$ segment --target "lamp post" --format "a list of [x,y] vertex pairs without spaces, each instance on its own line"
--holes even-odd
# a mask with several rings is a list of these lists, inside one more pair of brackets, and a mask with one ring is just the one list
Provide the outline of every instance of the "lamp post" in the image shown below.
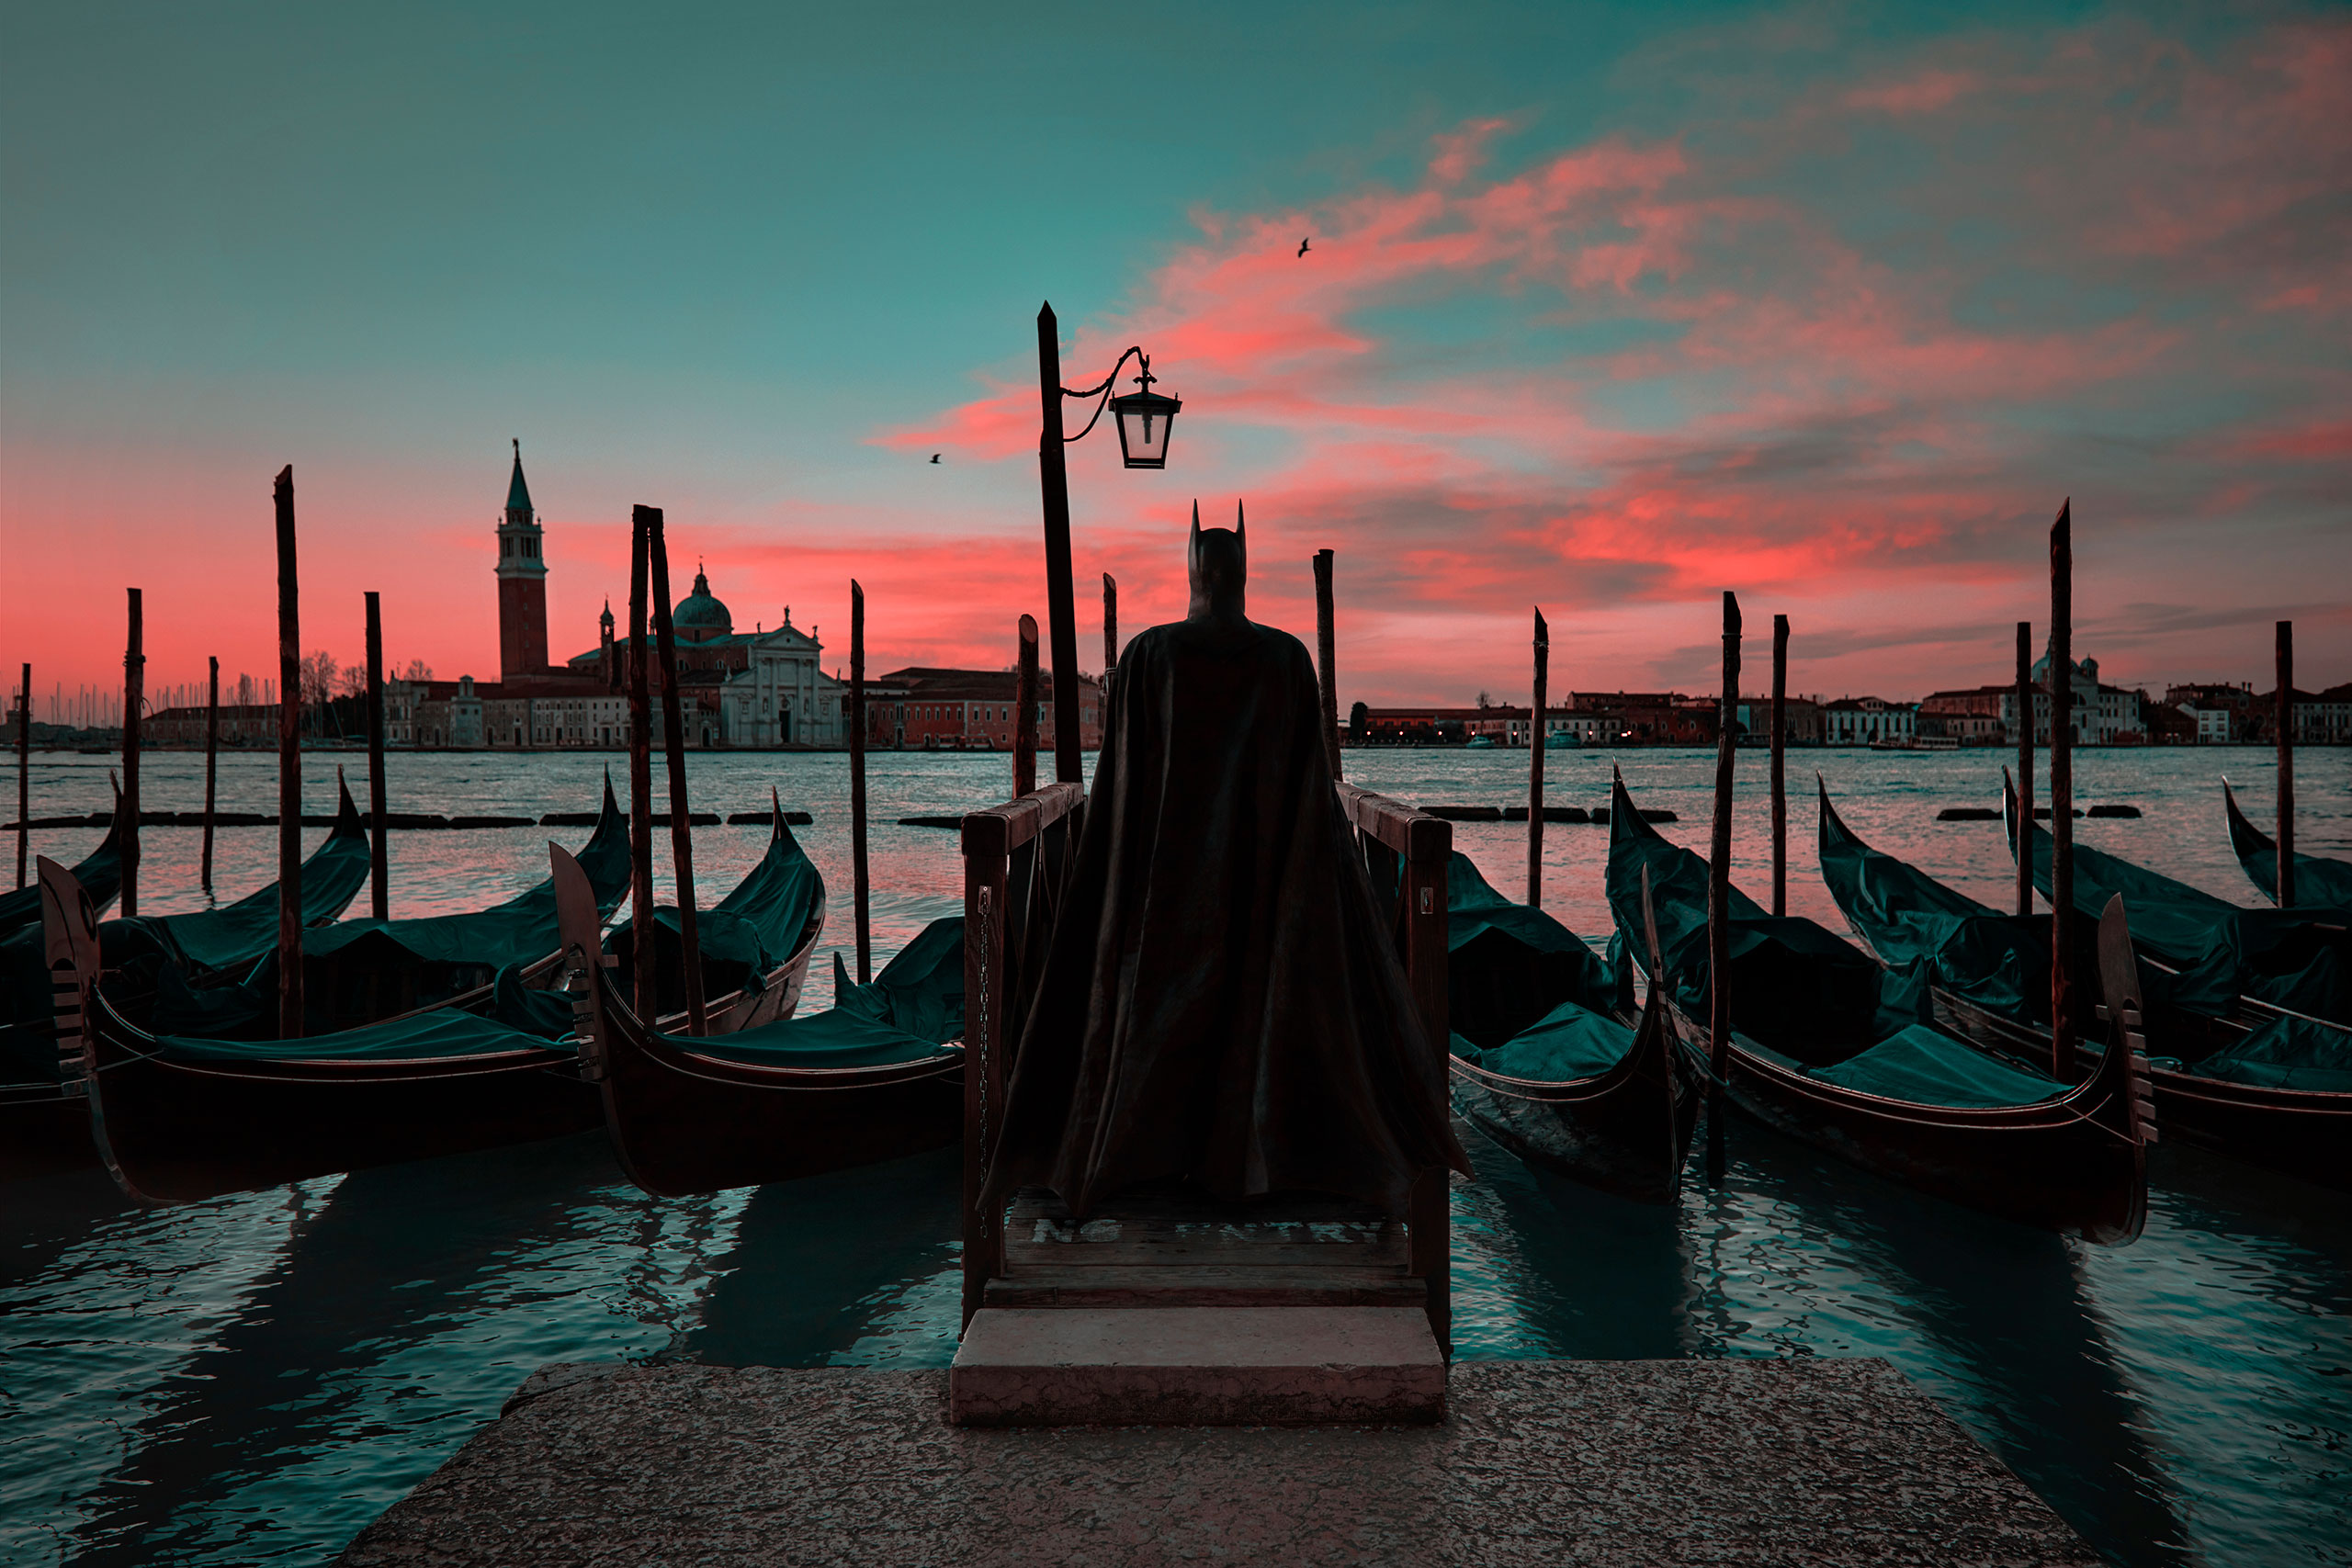
[[[1037,318],[1042,423],[1039,448],[1050,626],[1057,782],[1083,783],[1068,483],[1064,446],[1090,434],[1106,406],[1115,414],[1125,468],[1163,469],[1179,400],[1151,391],[1150,358],[1137,346],[1128,347],[1102,382],[1079,391],[1061,386],[1057,321],[1048,302]],[[1086,427],[1073,436],[1066,434],[1062,414],[1063,399],[1101,399]],[[1114,397],[1110,392],[1130,357],[1139,362],[1137,391]]]

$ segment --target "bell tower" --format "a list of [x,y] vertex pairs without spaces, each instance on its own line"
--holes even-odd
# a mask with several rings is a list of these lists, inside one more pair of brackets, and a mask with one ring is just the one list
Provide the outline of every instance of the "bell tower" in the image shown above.
[[548,639],[542,532],[536,517],[519,459],[519,441],[516,437],[509,493],[498,533],[499,557],[495,570],[498,582],[502,680],[543,673],[548,669]]

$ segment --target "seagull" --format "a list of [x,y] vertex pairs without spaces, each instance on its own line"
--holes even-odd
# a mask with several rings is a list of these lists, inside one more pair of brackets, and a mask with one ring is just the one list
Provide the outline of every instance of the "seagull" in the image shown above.
[[1308,253],[1309,245],[1309,238],[1302,238],[1296,255],[1302,257]]
[[931,464],[936,465],[941,462],[941,454],[934,453],[931,457],[929,460]]

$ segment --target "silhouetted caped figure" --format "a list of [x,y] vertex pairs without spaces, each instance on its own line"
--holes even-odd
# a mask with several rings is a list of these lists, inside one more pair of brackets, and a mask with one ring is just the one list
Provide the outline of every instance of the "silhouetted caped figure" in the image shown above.
[[1124,649],[1112,688],[1077,862],[1019,1047],[989,1190],[1000,1199],[1019,1185],[1048,1185],[1081,1217],[1103,1198],[1138,1182],[1181,1179],[1223,1201],[1298,1190],[1353,1197],[1400,1212],[1414,1177],[1438,1165],[1469,1168],[1448,1124],[1442,1043],[1426,1039],[1384,919],[1333,791],[1313,665],[1299,639],[1244,617],[1244,528],[1202,531],[1195,508],[1190,548],[1191,606],[1185,620],[1144,630]]

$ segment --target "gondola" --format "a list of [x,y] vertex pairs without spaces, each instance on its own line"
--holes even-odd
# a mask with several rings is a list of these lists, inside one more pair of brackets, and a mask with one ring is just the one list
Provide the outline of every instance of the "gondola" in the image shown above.
[[[96,1165],[86,1107],[77,1089],[79,1066],[61,1071],[62,1054],[53,1033],[54,999],[49,966],[50,942],[40,919],[0,941],[0,1180]],[[233,984],[240,965],[249,964],[277,941],[277,883],[220,909],[96,922],[103,902],[78,886],[76,897],[88,899],[105,968],[143,1012],[160,984],[187,991],[190,982]],[[330,835],[301,866],[305,923],[331,922],[348,905],[368,875],[368,855],[365,822],[339,778],[339,810]],[[119,858],[92,856],[99,862],[107,900],[119,884]]]
[[[795,1014],[805,982],[807,967],[825,928],[827,893],[821,877],[797,841],[772,791],[772,837],[763,860],[717,906],[697,915],[697,945],[706,989],[722,992],[706,1003],[707,1033],[736,1033]],[[658,1029],[684,1031],[687,1019],[684,993],[677,984],[684,973],[678,911],[663,905],[655,910]],[[630,922],[623,922],[609,938],[616,983],[634,1008],[636,934]],[[551,890],[548,914],[555,914]]]
[[[2352,1190],[2352,1027],[2344,1022],[2352,964],[2342,913],[2300,906],[2292,911],[2242,908],[2105,853],[2075,846],[2076,903],[2120,895],[2131,901],[2157,1113],[2177,1140],[2339,1190]],[[1956,1027],[2011,1053],[2047,1052],[2000,1007],[1961,995],[1950,1008]],[[2047,895],[2048,836],[2037,826],[2030,830],[2038,886]],[[2015,844],[2014,799],[2007,811]]]
[[[1879,1175],[1973,1208],[2107,1245],[2134,1240],[2145,1221],[2145,1151],[2156,1134],[2143,1056],[2133,1045],[2108,1052],[2090,1078],[2072,1086],[1996,1058],[1925,1020],[1925,997],[1811,920],[1770,915],[1733,887],[1729,909],[1731,965],[1725,976],[1734,1028],[1725,1046],[1724,1092],[1738,1108],[1776,1129]],[[1641,874],[1650,874],[1673,1016],[1691,1073],[1710,1073],[1705,861],[1666,840],[1638,815],[1620,779],[1613,787],[1607,894],[1622,932],[1640,919]],[[2102,957],[2126,936],[2120,901],[2101,926]],[[2134,1014],[2126,1007],[2117,1011],[2118,1039]]]
[[[147,1202],[182,1201],[367,1167],[554,1136],[596,1126],[603,1117],[594,1091],[580,1080],[569,998],[535,982],[559,976],[556,964],[506,964],[491,986],[451,1002],[346,1031],[293,1040],[246,1041],[151,1034],[125,1018],[99,980],[95,949],[68,873],[44,861],[44,882],[57,886],[51,963],[64,962],[74,980],[60,989],[61,1018],[80,1049],[72,1069],[89,1098],[88,1127],[107,1167],[127,1193]],[[785,907],[764,897],[807,863],[787,832],[777,831],[763,860],[744,880],[753,893],[734,910],[757,909],[767,922],[755,935],[773,950],[807,930],[806,905]],[[805,966],[814,938],[806,937],[792,956],[760,976],[759,993],[788,998],[798,989],[788,964]],[[602,921],[601,890],[568,854],[591,920]]]
[[[2277,842],[2245,818],[2228,782],[2224,780],[2224,805],[2229,833],[2234,853],[2248,878],[2275,906],[2278,896]],[[2352,863],[2298,852],[2294,856],[2296,905],[2352,908]]]
[[729,1034],[696,1037],[667,1032],[640,1020],[604,950],[588,881],[571,855],[550,849],[582,1076],[596,1088],[609,1135],[624,1170],[639,1187],[661,1196],[677,1196],[798,1178],[910,1155],[955,1143],[962,1132],[962,945],[960,919],[933,923],[868,987],[849,987],[837,972],[837,1006],[806,1019],[783,1018]]
[[1505,899],[1458,851],[1448,866],[1449,1013],[1453,1025],[1449,1065],[1454,1107],[1470,1122],[1521,1158],[1622,1197],[1646,1202],[1672,1202],[1677,1191],[1701,1098],[1674,1064],[1674,1046],[1653,961],[1648,999],[1631,1026],[1624,1020],[1630,976],[1623,983],[1571,932],[1540,910]]
[[[486,908],[436,916],[341,920],[306,935],[303,945],[304,1034],[322,1036],[439,1007],[480,1010],[490,1003],[501,972],[513,968],[526,988],[544,988],[553,973],[560,943],[551,886],[544,880],[520,895]],[[259,959],[236,984],[187,985],[166,972],[147,1013],[119,982],[108,983],[119,1011],[155,1034],[268,1039],[278,1030],[274,915]],[[607,916],[628,889],[628,822],[606,776],[596,824],[579,855]]]
[[[121,878],[121,848],[124,839],[124,797],[119,787],[115,790],[115,807],[106,835],[96,848],[73,868],[75,876],[101,912],[118,897]],[[0,895],[0,941],[40,925],[41,919],[40,888],[37,880],[30,885]]]

